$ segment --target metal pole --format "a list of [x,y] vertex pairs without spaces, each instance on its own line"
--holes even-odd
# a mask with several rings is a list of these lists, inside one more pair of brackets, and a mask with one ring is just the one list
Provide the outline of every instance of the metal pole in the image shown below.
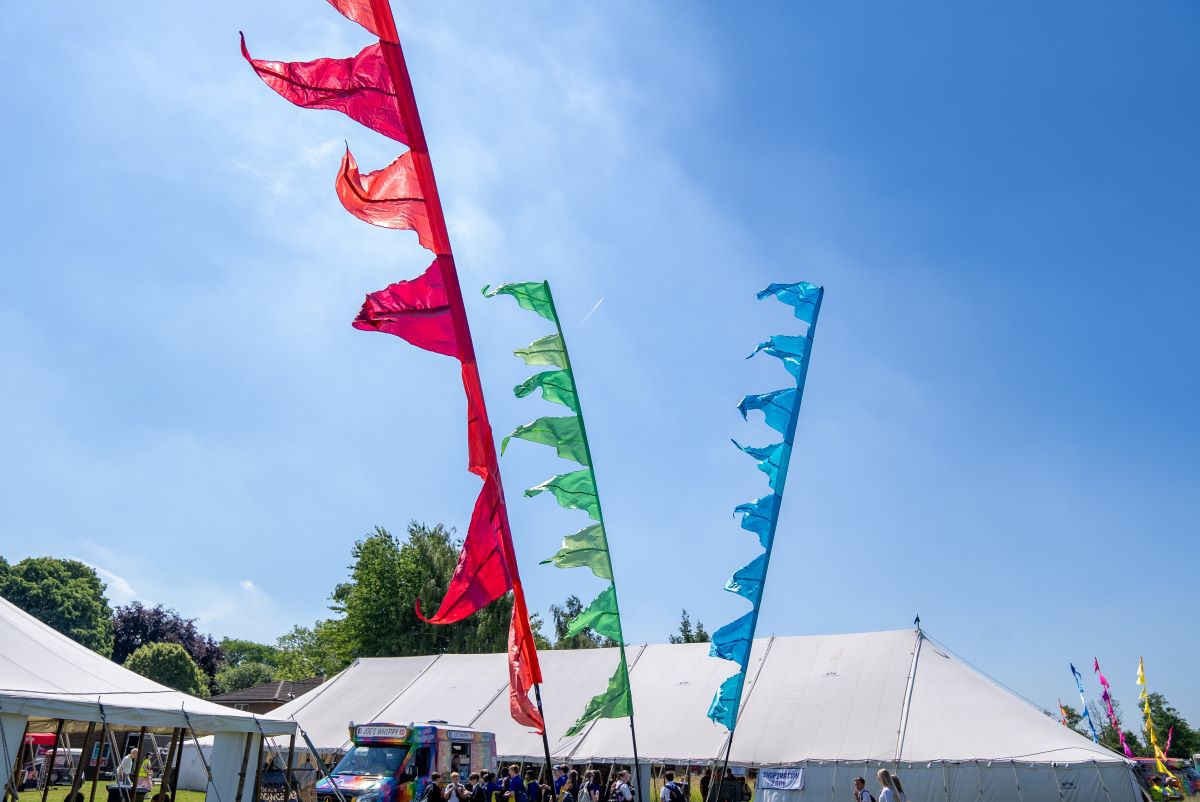
[[[541,735],[544,750],[545,764],[545,777],[547,782],[552,782],[551,758],[550,751],[546,729],[540,689],[540,684],[534,684],[535,698],[538,711],[543,723]],[[541,802],[541,800],[531,800],[528,802]],[[557,800],[557,791],[554,796]]]

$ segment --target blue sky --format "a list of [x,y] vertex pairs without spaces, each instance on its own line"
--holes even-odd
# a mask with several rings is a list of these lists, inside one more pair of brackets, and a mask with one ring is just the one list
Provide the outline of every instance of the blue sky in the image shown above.
[[[447,210],[496,432],[555,410],[508,392],[529,371],[508,353],[546,331],[537,318],[472,290],[488,282],[550,278],[576,362],[631,640],[663,641],[685,606],[712,629],[746,609],[722,584],[756,549],[729,512],[765,489],[761,475],[727,441],[769,442],[770,431],[736,416],[738,397],[783,386],[788,378],[771,360],[742,360],[762,338],[798,328],[784,307],[752,299],[767,282],[809,279],[828,288],[759,633],[804,634],[903,628],[919,612],[929,632],[1041,706],[1076,696],[1066,665],[1099,659],[1132,713],[1136,659],[1144,654],[1151,685],[1200,720],[1193,586],[1200,476],[1194,319],[1200,230],[1199,6],[1181,2],[1021,4],[645,3],[485,5],[457,2],[396,5]],[[340,209],[331,188],[344,139],[367,170],[389,163],[399,148],[333,112],[301,112],[266,90],[237,54],[239,28],[257,57],[295,60],[355,53],[368,38],[319,0],[128,5],[14,5],[3,10],[7,186],[0,203],[5,268],[0,275],[0,439],[0,554],[75,556],[101,569],[114,600],[170,604],[214,632],[267,640],[322,616],[355,539],[379,524],[401,532],[411,518],[463,528],[477,484],[465,471],[463,400],[452,361],[349,326],[364,294],[425,268],[413,235],[366,227]],[[537,566],[583,518],[518,492],[564,468],[546,448],[517,442],[503,462],[524,579],[534,608],[600,589],[587,573]]]

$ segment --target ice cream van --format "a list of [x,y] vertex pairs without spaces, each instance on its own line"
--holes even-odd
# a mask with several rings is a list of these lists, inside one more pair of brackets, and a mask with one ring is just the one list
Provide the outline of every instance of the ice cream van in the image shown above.
[[450,772],[459,772],[464,783],[470,773],[495,769],[495,734],[463,726],[453,726],[441,720],[401,725],[388,723],[350,724],[351,748],[331,771],[329,777],[318,782],[315,788],[318,802],[339,802],[338,794],[348,802],[412,802],[419,799],[433,772],[443,774],[443,782],[448,781]]

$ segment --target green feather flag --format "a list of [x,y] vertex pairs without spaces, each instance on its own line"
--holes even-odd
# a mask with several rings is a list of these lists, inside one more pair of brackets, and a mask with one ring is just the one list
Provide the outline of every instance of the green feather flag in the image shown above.
[[500,454],[504,453],[511,438],[518,438],[555,447],[559,457],[571,460],[585,466],[589,465],[587,450],[584,444],[578,416],[567,416],[565,417],[544,417],[518,427],[508,436],[503,439]]
[[593,473],[589,468],[555,476],[525,491],[526,497],[533,497],[547,491],[554,495],[560,505],[566,508],[582,510],[595,520],[601,521],[600,508]]
[[567,368],[565,351],[562,344],[561,334],[553,334],[536,340],[524,349],[516,349],[513,353],[530,365],[549,365],[561,368]]
[[587,436],[571,365],[550,289],[547,282],[520,282],[482,288],[487,298],[502,294],[512,296],[522,308],[535,312],[556,325],[555,333],[537,339],[526,348],[513,351],[528,365],[558,368],[535,374],[514,388],[515,395],[521,399],[540,389],[544,400],[568,407],[575,415],[556,417],[546,416],[518,427],[502,441],[501,452],[505,451],[511,439],[516,438],[551,446],[560,457],[581,464],[583,469],[557,475],[525,491],[529,498],[549,491],[563,508],[582,510],[597,522],[563,539],[560,551],[544,562],[560,568],[585,567],[608,585],[568,626],[568,639],[589,628],[619,645],[619,663],[604,692],[591,699],[567,735],[577,735],[590,722],[600,718],[630,718],[632,728],[633,709],[623,635],[611,559]]
[[523,398],[530,394],[536,389],[541,389],[543,399],[547,401],[562,404],[578,414],[579,407],[572,374],[569,370],[561,369],[538,373],[515,387],[514,392],[517,398]]
[[555,555],[540,564],[552,564],[559,568],[588,567],[598,578],[608,581],[613,579],[609,559],[607,542],[603,528],[600,524],[592,524],[584,529],[563,539],[561,548]]

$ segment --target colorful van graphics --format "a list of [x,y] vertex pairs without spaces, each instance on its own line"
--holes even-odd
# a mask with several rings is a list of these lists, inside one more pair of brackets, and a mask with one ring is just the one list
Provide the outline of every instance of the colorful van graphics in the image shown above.
[[374,723],[350,726],[351,747],[331,772],[331,776],[318,782],[315,788],[318,802],[338,802],[338,793],[349,802],[352,797],[355,802],[412,802],[419,799],[433,772],[437,771],[448,781],[450,772],[459,772],[464,782],[470,773],[495,768],[495,734],[466,727],[456,727],[443,722],[425,722],[402,725],[387,723]]

